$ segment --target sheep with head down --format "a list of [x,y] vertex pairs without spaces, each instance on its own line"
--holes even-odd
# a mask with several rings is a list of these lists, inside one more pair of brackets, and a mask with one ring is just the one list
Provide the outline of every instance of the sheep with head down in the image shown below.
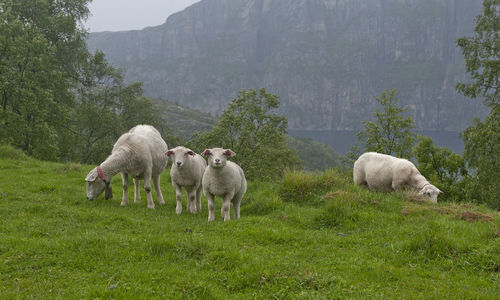
[[433,203],[437,203],[437,198],[441,191],[436,187],[428,182],[426,178],[421,174],[413,163],[405,159],[397,158],[389,155],[372,152],[368,152],[361,155],[354,164],[353,173],[354,183],[359,185],[366,186],[370,189],[376,191],[383,191],[388,192],[394,190],[399,190],[408,187],[418,190],[420,195],[428,197]]
[[106,199],[112,198],[112,191],[110,185],[111,178],[117,173],[121,173],[123,188],[123,193],[121,205],[124,206],[128,204],[128,175],[132,176],[135,185],[134,202],[139,202],[140,198],[140,194],[139,179],[144,179],[144,186],[147,196],[147,204],[148,208],[154,208],[154,204],[151,193],[151,179],[153,179],[155,189],[159,204],[165,204],[160,188],[160,176],[167,164],[169,158],[164,154],[168,149],[167,145],[161,137],[160,133],[153,127],[149,125],[137,125],[121,136],[114,145],[111,155],[99,166],[90,171],[86,178],[86,192],[88,200],[95,200],[105,190],[105,195]]
[[204,150],[202,155],[208,159],[208,165],[203,175],[202,181],[203,191],[208,201],[208,209],[209,211],[208,220],[213,221],[215,217],[214,212],[215,204],[214,199],[216,195],[222,198],[222,203],[221,214],[224,221],[230,221],[230,204],[233,203],[234,215],[235,220],[240,218],[240,207],[241,201],[246,191],[247,185],[244,173],[240,166],[233,162],[226,160],[230,157],[234,157],[236,155],[231,149],[213,148]]
[[186,188],[187,196],[187,208],[189,212],[194,213],[201,211],[201,197],[202,187],[201,183],[204,172],[207,165],[203,157],[188,148],[181,146],[179,146],[166,152],[166,155],[173,160],[170,173],[172,185],[175,189],[177,202],[176,211],[177,214],[181,214],[182,210],[182,187]]

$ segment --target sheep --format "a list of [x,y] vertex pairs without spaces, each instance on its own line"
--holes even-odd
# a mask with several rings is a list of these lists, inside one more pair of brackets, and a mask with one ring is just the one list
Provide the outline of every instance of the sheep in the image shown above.
[[204,150],[202,155],[208,158],[208,165],[203,175],[202,181],[203,191],[208,201],[208,211],[209,209],[208,221],[214,221],[214,207],[215,209],[214,196],[222,197],[222,203],[221,214],[224,221],[230,221],[230,215],[229,208],[232,201],[234,212],[234,218],[239,220],[240,214],[240,205],[247,188],[246,179],[243,170],[235,163],[227,160],[228,157],[233,157],[236,155],[231,149],[213,148]]
[[181,215],[182,209],[182,187],[186,188],[187,196],[187,208],[189,212],[196,213],[201,211],[201,196],[202,188],[201,181],[207,164],[204,158],[190,149],[182,146],[179,146],[166,152],[166,155],[173,160],[170,172],[172,185],[176,191],[177,206],[176,207],[176,213]]
[[414,188],[418,190],[420,195],[426,195],[433,203],[437,203],[437,198],[441,191],[436,187],[428,182],[426,178],[421,174],[413,163],[405,159],[398,158],[388,155],[372,152],[368,152],[361,155],[354,164],[353,173],[353,179],[355,184],[365,186],[372,190],[379,191],[384,191],[388,192],[394,190],[400,190],[406,187]]
[[160,175],[167,165],[168,157],[164,154],[168,150],[168,146],[162,138],[159,132],[153,127],[149,125],[137,125],[121,136],[114,145],[111,155],[99,166],[90,171],[86,178],[86,183],[87,199],[94,200],[106,189],[105,198],[107,199],[112,198],[112,191],[110,185],[111,178],[118,172],[122,175],[123,193],[121,206],[128,206],[128,175],[132,175],[135,187],[134,202],[136,203],[140,201],[140,196],[139,179],[144,179],[144,186],[147,196],[147,207],[153,209],[155,206],[152,198],[151,189],[151,178],[153,178],[156,193],[159,204],[163,205],[165,203],[160,188]]

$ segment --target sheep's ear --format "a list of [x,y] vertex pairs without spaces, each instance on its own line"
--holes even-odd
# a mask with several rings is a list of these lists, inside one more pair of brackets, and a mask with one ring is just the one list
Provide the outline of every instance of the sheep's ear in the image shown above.
[[193,151],[189,150],[188,152],[187,150],[187,154],[192,155],[190,156],[195,156],[195,153]]
[[206,149],[202,152],[202,156],[206,157],[212,155],[212,153],[209,149]]
[[85,179],[86,181],[91,182],[96,180],[98,174],[93,169],[87,176]]
[[230,149],[226,149],[223,154],[228,157],[233,157],[237,154],[234,152]]
[[109,182],[106,182],[105,195],[105,199],[107,200],[113,198],[112,189]]
[[167,157],[170,157],[173,153],[174,152],[170,150],[165,153]]

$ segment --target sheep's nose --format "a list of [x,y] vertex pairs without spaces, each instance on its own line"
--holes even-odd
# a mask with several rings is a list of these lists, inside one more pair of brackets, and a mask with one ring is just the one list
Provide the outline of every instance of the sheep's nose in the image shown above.
[[181,166],[182,162],[178,161],[177,163],[176,161],[177,166]]
[[215,159],[216,164],[217,163],[220,163],[220,159]]

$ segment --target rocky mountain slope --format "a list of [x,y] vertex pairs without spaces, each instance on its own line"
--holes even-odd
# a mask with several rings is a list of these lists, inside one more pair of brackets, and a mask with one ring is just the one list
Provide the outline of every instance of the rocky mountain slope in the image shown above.
[[289,129],[351,130],[360,128],[362,120],[370,119],[376,107],[375,99],[383,90],[398,89],[400,104],[409,106],[411,116],[423,130],[461,130],[468,126],[473,118],[484,114],[485,108],[477,101],[466,99],[455,92],[455,82],[467,79],[461,54],[455,45],[456,38],[472,34],[475,16],[481,11],[481,1],[460,0],[203,0],[172,16],[162,25],[135,31],[91,33],[88,40],[89,48],[102,50],[114,65],[124,69],[127,81],[142,81],[147,95],[180,103],[186,106],[218,115],[241,89],[265,87],[268,91],[280,95],[281,111],[289,118]]

